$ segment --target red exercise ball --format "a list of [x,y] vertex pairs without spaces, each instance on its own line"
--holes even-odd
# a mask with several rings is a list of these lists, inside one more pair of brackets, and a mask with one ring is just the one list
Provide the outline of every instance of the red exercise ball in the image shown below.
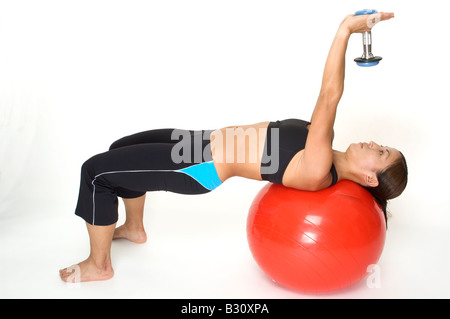
[[255,260],[262,270],[274,281],[290,289],[307,292],[323,292],[341,289],[356,283],[368,274],[368,266],[378,262],[384,246],[386,231],[386,225],[383,212],[370,193],[358,184],[344,180],[329,188],[315,192],[302,191],[270,183],[261,189],[251,205],[247,222],[247,236],[250,249]]

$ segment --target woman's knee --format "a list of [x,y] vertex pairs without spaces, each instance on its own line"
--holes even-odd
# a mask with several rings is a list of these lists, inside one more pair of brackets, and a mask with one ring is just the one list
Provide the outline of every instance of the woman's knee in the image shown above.
[[136,137],[139,137],[139,134],[133,134],[135,135],[126,136],[119,139],[114,142],[110,145],[109,150],[111,150],[119,148],[136,144],[140,143],[139,139]]
[[84,162],[81,167],[81,171],[82,177],[90,179],[91,181],[95,179],[95,177],[99,172],[99,166],[100,164],[99,157],[100,154],[98,155],[93,156]]
[[122,139],[120,139],[114,142],[110,145],[109,150],[111,150],[119,148],[123,146]]

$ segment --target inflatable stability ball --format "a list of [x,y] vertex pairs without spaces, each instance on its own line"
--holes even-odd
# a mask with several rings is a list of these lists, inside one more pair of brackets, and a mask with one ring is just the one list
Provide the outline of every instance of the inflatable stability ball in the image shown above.
[[368,273],[368,266],[376,264],[380,258],[384,245],[386,233],[386,226],[383,212],[370,193],[358,184],[344,180],[329,188],[315,192],[302,191],[275,184],[269,183],[259,191],[250,208],[247,223],[247,237],[250,250],[256,262],[269,277],[281,285],[291,289],[307,292],[323,292],[341,289],[354,284],[364,278]]

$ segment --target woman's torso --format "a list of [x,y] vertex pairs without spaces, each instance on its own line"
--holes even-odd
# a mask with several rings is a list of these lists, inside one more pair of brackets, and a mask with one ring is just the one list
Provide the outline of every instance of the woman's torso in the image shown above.
[[[271,122],[261,122],[256,124],[246,125],[241,125],[226,127],[212,132],[211,137],[211,145],[212,155],[219,178],[223,181],[234,176],[238,176],[256,180],[262,180],[261,171],[261,162],[263,157],[267,134],[267,128]],[[295,154],[290,158],[289,163],[285,169],[282,176],[282,184],[289,187],[301,188],[301,166],[300,164],[304,149],[295,150]],[[302,135],[299,139],[306,139]],[[309,124],[305,127],[309,130]]]
[[258,180],[262,180],[260,172],[262,154],[264,147],[267,132],[267,128],[270,122],[261,122],[256,124],[232,126],[213,131],[211,135],[211,147],[212,155],[216,169],[220,179],[224,181],[230,177],[237,176]]

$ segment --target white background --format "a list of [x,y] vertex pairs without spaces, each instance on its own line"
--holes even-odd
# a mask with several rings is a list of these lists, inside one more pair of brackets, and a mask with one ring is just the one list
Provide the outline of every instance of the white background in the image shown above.
[[[0,297],[51,298],[129,298],[407,298],[450,297],[449,253],[450,229],[448,182],[448,70],[448,15],[441,7],[445,1],[263,1],[239,0],[217,1],[0,1]],[[336,120],[334,149],[345,150],[349,143],[370,140],[400,149],[408,159],[409,184],[404,194],[390,203],[391,218],[385,249],[380,260],[381,288],[368,288],[364,280],[349,289],[327,294],[304,294],[282,288],[266,277],[253,260],[246,241],[246,216],[252,200],[265,183],[233,178],[209,195],[185,196],[161,192],[147,195],[145,221],[149,239],[143,246],[120,240],[113,243],[112,254],[115,276],[112,280],[71,287],[59,280],[58,270],[85,259],[89,253],[88,237],[83,221],[74,215],[81,164],[92,155],[105,151],[113,141],[125,135],[148,129],[170,127],[193,129],[207,129],[294,117],[309,119],[318,94],[324,63],[337,27],[345,16],[357,10],[374,7],[380,11],[395,11],[395,19],[377,25],[373,31],[373,52],[384,59],[374,68],[358,68],[352,60],[362,54],[361,35],[353,35],[348,46],[345,89]],[[125,213],[120,206],[120,224]]]

